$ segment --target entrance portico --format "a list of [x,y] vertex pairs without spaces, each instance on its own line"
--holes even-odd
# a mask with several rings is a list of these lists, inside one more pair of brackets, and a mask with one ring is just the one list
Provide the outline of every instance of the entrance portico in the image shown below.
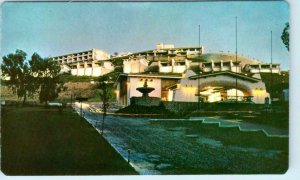
[[172,101],[176,101],[197,102],[199,97],[199,91],[202,101],[210,102],[225,101],[246,101],[252,99],[253,103],[261,104],[265,103],[265,98],[270,97],[269,93],[266,90],[265,84],[258,76],[256,77],[249,76],[239,73],[227,71],[205,74],[201,74],[197,75],[192,71],[188,70],[185,75],[184,79],[181,79],[180,86],[176,89],[173,90],[173,97]]

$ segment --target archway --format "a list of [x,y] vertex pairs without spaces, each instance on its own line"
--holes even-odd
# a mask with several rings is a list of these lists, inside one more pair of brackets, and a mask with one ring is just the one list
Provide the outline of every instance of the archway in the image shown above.
[[251,82],[250,82],[243,80],[238,80],[237,84],[235,78],[222,78],[222,80],[218,80],[220,79],[216,77],[211,77],[209,78],[201,79],[200,87],[200,97],[201,101],[206,102],[230,101],[247,101],[251,100],[252,96]]

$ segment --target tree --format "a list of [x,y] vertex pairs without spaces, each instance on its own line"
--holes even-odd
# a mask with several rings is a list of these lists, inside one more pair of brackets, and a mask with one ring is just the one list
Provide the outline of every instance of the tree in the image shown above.
[[98,83],[98,87],[100,90],[99,95],[103,105],[103,113],[102,124],[102,128],[101,132],[103,135],[104,126],[104,122],[109,104],[108,105],[109,100],[111,97],[111,88],[109,87],[110,79],[112,79],[108,76],[102,76],[101,78],[100,76]]
[[287,24],[286,22],[285,27],[283,30],[281,37],[282,41],[289,52],[289,33],[290,27],[288,22]]
[[24,51],[20,50],[16,50],[16,52],[3,57],[3,61],[1,65],[2,75],[2,76],[7,77],[8,77],[7,83],[10,88],[17,94],[18,98],[23,98],[22,106],[23,104],[23,107],[25,103],[28,96],[31,96],[37,91],[38,87],[38,83],[37,85],[35,80],[34,82],[34,77],[32,74],[31,68],[30,67],[26,61],[26,54]]
[[54,61],[50,58],[42,58],[36,53],[34,53],[31,58],[30,65],[32,69],[32,71],[35,76],[40,87],[39,94],[39,101],[46,104],[49,101],[51,101],[57,98],[59,93],[62,89],[62,85],[63,85],[62,81],[60,79],[60,65],[55,61]]

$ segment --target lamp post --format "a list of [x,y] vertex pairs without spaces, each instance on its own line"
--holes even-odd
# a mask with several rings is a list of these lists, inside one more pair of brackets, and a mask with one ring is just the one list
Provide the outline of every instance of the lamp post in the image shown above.
[[71,91],[71,108],[73,104],[72,100],[73,102],[73,91]]
[[198,85],[198,112],[200,110],[201,106],[201,101],[200,97],[201,99],[201,93],[200,95],[201,92],[200,87],[201,83],[200,85],[200,80],[202,72],[200,70],[199,72]]
[[108,86],[108,83],[112,83],[111,78],[112,80],[112,78],[108,76],[104,76],[100,78],[97,84],[97,87],[101,90],[99,94],[102,101],[103,111],[102,122],[101,131],[101,135],[105,134],[104,133],[104,123],[106,115],[107,108],[108,106],[108,102],[111,94],[110,94]]
[[76,97],[76,101],[77,100],[81,103],[80,112],[81,118],[83,116],[82,103],[83,101],[87,101],[89,99],[85,97]]
[[100,83],[100,84],[102,90],[102,92],[101,96],[102,94],[103,112],[102,120],[101,133],[103,136],[104,132],[104,124],[107,108],[108,103],[107,105],[108,98],[107,85],[108,81],[104,81]]
[[128,165],[130,163],[130,159],[131,149],[129,147],[127,151],[128,153]]

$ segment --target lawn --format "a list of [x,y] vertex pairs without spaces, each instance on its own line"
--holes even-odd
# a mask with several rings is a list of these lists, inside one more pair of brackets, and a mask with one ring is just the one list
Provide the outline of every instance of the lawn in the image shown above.
[[[184,139],[195,146],[188,149],[190,150],[195,147],[199,146],[199,150],[195,156],[187,162],[194,162],[193,158],[196,159],[198,155],[204,152],[205,156],[201,158],[207,158],[207,163],[216,162],[209,166],[207,170],[190,167],[197,163],[197,161],[191,164],[185,164],[177,160],[177,155],[171,160],[170,164],[175,164],[179,167],[176,173],[181,174],[224,174],[282,174],[286,172],[288,168],[288,138],[272,137],[273,138],[268,137],[262,132],[242,132],[237,129],[239,128],[221,128],[216,124],[204,124],[199,121],[185,121],[164,120],[160,121],[151,121],[155,128],[163,128],[170,132],[179,133],[182,129],[186,137],[177,136],[178,140]],[[186,160],[191,157],[185,156]],[[199,140],[204,144],[200,145]],[[182,142],[180,146],[184,146]]]
[[101,137],[97,131],[83,119],[76,114],[72,109],[65,109],[63,113],[59,113],[56,109],[46,109],[42,107],[26,107],[22,108],[10,107],[2,107],[1,128],[2,132],[1,169],[4,174],[9,175],[106,175],[137,174],[132,167],[128,165],[126,161],[115,151],[105,139]]

